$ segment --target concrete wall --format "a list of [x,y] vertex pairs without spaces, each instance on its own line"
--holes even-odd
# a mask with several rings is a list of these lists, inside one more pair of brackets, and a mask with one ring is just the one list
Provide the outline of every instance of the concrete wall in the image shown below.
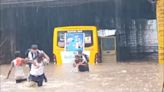
[[[68,0],[64,1],[56,0],[49,2],[30,2],[20,1],[14,0],[15,1],[10,1],[3,0],[0,7],[0,29],[2,34],[4,34],[1,40],[0,45],[4,39],[5,41],[5,37],[10,37],[8,44],[10,45],[3,45],[0,49],[10,53],[10,57],[5,57],[9,54],[3,54],[3,58],[12,59],[13,57],[13,52],[16,50],[20,50],[24,56],[24,52],[34,43],[38,44],[40,49],[44,50],[52,58],[52,37],[54,27],[60,26],[75,25],[96,25],[100,29],[117,29],[117,39],[118,45],[117,50],[118,56],[118,60],[128,59],[129,54],[123,54],[127,49],[131,43],[126,44],[128,39],[126,38],[130,37],[128,33],[132,30],[138,32],[136,28],[132,29],[128,29],[132,27],[131,21],[135,20],[136,21],[142,19],[147,20],[151,19],[155,19],[155,12],[152,8],[152,5],[146,0],[126,0],[126,2],[123,0],[92,0],[90,3],[89,0],[86,2],[82,1],[76,2],[72,0]],[[4,63],[9,63],[9,60],[5,60]],[[4,47],[9,46],[8,49]],[[146,27],[145,22],[143,23]],[[137,25],[141,23],[136,23]],[[14,34],[13,36],[9,34]],[[2,62],[1,58],[0,62]]]

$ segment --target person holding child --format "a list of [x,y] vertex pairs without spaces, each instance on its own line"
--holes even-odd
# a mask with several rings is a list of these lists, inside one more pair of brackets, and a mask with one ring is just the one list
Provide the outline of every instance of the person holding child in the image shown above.
[[75,55],[75,62],[73,64],[74,67],[77,67],[79,72],[82,72],[89,71],[89,68],[88,61],[89,63],[87,55],[83,53],[81,52],[83,51],[78,51],[78,53],[79,54]]
[[39,87],[43,85],[43,81],[45,76],[44,73],[44,68],[45,64],[49,63],[49,58],[44,55],[44,53],[39,53],[41,54],[38,54],[37,58],[32,62],[34,62],[31,66],[30,74],[29,78],[30,76],[30,81],[32,81],[36,83],[37,83],[37,84]]

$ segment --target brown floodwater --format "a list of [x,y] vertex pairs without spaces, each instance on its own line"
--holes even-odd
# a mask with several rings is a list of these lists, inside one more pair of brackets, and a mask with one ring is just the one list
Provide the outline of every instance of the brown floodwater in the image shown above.
[[[134,62],[132,63],[103,63],[94,65],[90,65],[90,72],[76,72],[74,68],[73,69],[72,64],[57,65],[51,64],[50,64],[45,67],[45,73],[48,79],[47,83],[44,82],[42,87],[29,87],[25,86],[26,82],[24,83],[16,84],[14,80],[14,69],[12,72],[9,78],[10,79],[5,79],[6,76],[10,65],[0,65],[0,92],[162,92],[163,74],[163,65],[155,64],[157,63],[138,62]],[[27,76],[28,74],[28,68],[26,65],[25,70]]]

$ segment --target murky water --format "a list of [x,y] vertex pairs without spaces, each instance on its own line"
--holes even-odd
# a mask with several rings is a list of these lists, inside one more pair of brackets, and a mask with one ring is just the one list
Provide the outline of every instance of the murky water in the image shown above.
[[[109,63],[103,63],[94,65],[90,65],[90,72],[85,72],[81,73],[79,72],[75,72],[74,67],[73,69],[72,64],[68,64],[57,66],[59,65],[49,64],[46,68],[45,72],[49,81],[46,84],[45,81],[42,87],[38,87],[30,88],[25,86],[26,83],[16,84],[14,80],[14,72],[13,70],[10,77],[7,81],[5,78],[7,74],[8,68],[9,70],[9,65],[1,65],[0,68],[0,92],[13,92],[11,91],[18,92],[161,92],[162,83],[163,79],[163,66],[158,64],[141,62],[139,63],[117,63],[113,64]],[[28,67],[26,67],[26,75],[28,75]]]

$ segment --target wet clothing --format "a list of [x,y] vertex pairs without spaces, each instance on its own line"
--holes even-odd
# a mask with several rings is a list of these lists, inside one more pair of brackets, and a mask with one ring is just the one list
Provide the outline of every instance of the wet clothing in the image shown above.
[[31,49],[27,49],[25,53],[25,57],[28,57],[28,53],[29,53]]
[[[28,59],[32,61],[31,62],[36,59],[39,54],[44,52],[40,50],[36,50],[35,52],[30,50],[28,52]],[[29,63],[29,67],[31,70],[31,63]]]
[[49,62],[45,59],[43,59],[39,64],[37,61],[37,59],[32,62],[36,63],[36,65],[32,64],[30,72],[29,80],[30,78],[30,80],[38,83],[38,86],[42,86],[43,82],[44,78],[45,80],[44,69],[44,64]]
[[89,67],[88,63],[83,64],[85,65],[79,65],[78,70],[81,72],[89,71]]
[[34,60],[34,62],[35,62],[37,66],[36,66],[33,64],[32,63],[30,74],[34,75],[35,76],[42,75],[44,72],[44,63],[42,62],[38,63],[37,60]]
[[44,74],[36,76],[30,74],[30,78],[32,82],[33,81],[37,83],[39,85],[37,86],[42,86],[43,84]]
[[20,83],[26,81],[27,81],[26,77],[25,79],[16,79],[16,83]]
[[[40,55],[38,54],[43,54],[45,52],[41,50],[36,49],[38,50],[35,51],[29,50],[28,55],[28,59],[31,60],[32,63],[35,59],[38,59],[36,58]],[[33,67],[31,63],[29,63],[29,66],[30,70],[31,70],[32,66]],[[44,79],[46,83],[47,81],[47,79],[45,75],[44,74]],[[32,71],[29,71],[34,74],[33,72],[36,71],[34,72],[38,72],[35,70],[35,67],[34,70],[31,72]],[[30,81],[30,77],[29,75],[29,79]]]
[[23,65],[24,63],[22,61],[23,59],[19,57],[18,57],[11,62],[14,64],[15,70],[15,79],[21,79],[25,77],[24,70],[23,69]]
[[41,53],[45,53],[41,50],[37,50],[35,51],[29,51],[28,54],[28,58],[29,60],[33,60],[37,58],[37,56]]
[[27,80],[24,73],[23,64],[24,66],[23,58],[18,57],[11,62],[14,66],[15,70],[15,75],[16,83],[19,83],[23,81]]
[[89,68],[87,56],[84,54],[80,55],[75,56],[75,63],[77,64],[81,62],[84,62],[78,66],[78,71],[82,72],[87,71],[89,71]]

